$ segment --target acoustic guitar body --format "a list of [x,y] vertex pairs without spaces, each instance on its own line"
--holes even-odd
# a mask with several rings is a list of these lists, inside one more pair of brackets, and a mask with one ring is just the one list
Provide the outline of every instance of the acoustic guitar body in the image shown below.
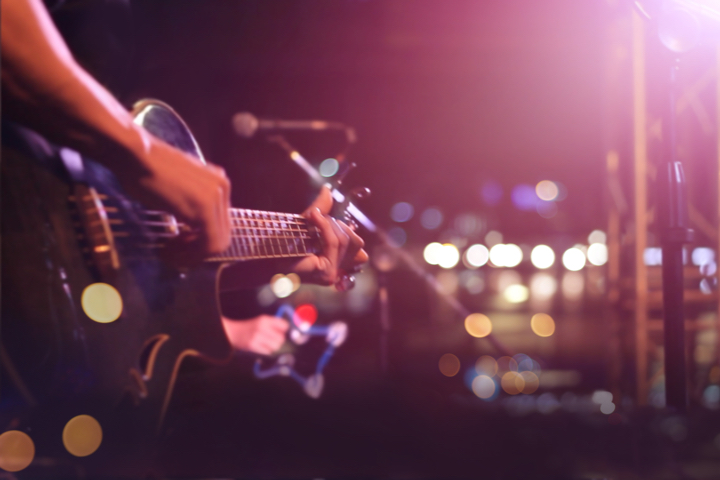
[[[71,177],[56,151],[33,152],[11,146],[2,150],[2,373],[0,388],[0,431],[16,429],[30,432],[39,455],[62,452],[61,435],[65,423],[78,414],[92,415],[103,427],[103,445],[89,462],[102,465],[112,444],[137,460],[137,453],[153,441],[171,398],[176,375],[187,358],[201,358],[217,362],[230,358],[232,351],[221,324],[216,291],[216,278],[220,263],[208,263],[184,272],[163,262],[155,245],[150,244],[141,206],[125,196],[110,170],[85,159],[82,183]],[[92,251],[99,246],[86,229],[92,222],[92,207],[83,212],[82,196],[91,191],[109,213],[113,235],[110,241],[117,258],[115,266],[102,265]],[[83,291],[97,283],[112,285],[122,299],[122,311],[117,319],[105,324],[91,319],[83,307]],[[169,131],[167,140],[187,151],[195,142],[184,143],[176,131]],[[163,136],[159,129],[152,133]]]

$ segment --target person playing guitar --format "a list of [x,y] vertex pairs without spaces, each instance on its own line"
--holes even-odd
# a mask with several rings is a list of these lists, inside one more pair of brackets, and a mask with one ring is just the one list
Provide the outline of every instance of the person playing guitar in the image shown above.
[[[202,260],[227,251],[235,225],[229,213],[231,184],[221,167],[198,162],[196,158],[165,142],[134,122],[133,117],[114,96],[75,60],[41,0],[3,0],[1,4],[3,164],[33,163],[38,158],[57,156],[60,146],[71,149],[99,164],[98,171],[110,170],[124,194],[146,207],[167,212],[187,227],[167,245],[164,261],[183,267],[196,265]],[[236,286],[260,285],[278,271],[298,273],[303,280],[324,285],[333,285],[368,260],[363,241],[348,225],[329,216],[332,200],[329,190],[323,189],[317,199],[303,215],[307,224],[317,230],[321,250],[301,257],[276,261],[247,262],[235,272],[230,282]],[[10,302],[17,311],[29,311],[38,306],[22,301],[22,289],[28,287],[11,276],[24,268],[20,255],[25,253],[21,236],[14,238],[15,230],[38,240],[46,258],[40,266],[58,274],[58,278],[47,277],[48,292],[54,281],[71,297],[70,286],[79,267],[50,254],[56,250],[62,253],[64,239],[55,219],[42,207],[25,206],[51,234],[23,231],[23,220],[18,212],[5,210],[9,207],[3,203],[3,260],[3,313]],[[222,319],[227,344],[261,353],[268,353],[277,348],[286,327],[270,317],[259,317],[243,325]],[[159,304],[172,300],[185,301],[203,288],[182,287],[181,276],[167,281],[169,285],[181,285],[177,291],[144,293],[148,303],[136,313],[151,319]],[[3,178],[3,199],[27,196],[28,204],[33,202],[32,191]],[[56,329],[49,318],[2,318],[5,323],[30,321]],[[146,394],[144,382],[149,376],[147,371],[136,374],[138,385],[136,396]],[[13,379],[11,362],[3,349],[0,358]],[[156,278],[165,279],[166,268],[159,265]],[[72,310],[77,301],[70,297],[66,309]],[[49,307],[43,314],[54,318],[56,313]],[[165,341],[156,335],[150,338],[158,345]],[[125,278],[133,280],[135,272],[125,273]],[[179,315],[188,306],[182,306],[174,312]],[[165,396],[165,409],[173,385]],[[23,393],[32,402],[32,391]],[[74,336],[83,329],[69,329]],[[3,345],[15,339],[1,338]],[[82,378],[73,378],[74,384],[82,383]],[[32,281],[45,282],[41,275]],[[90,325],[85,331],[101,327]],[[210,285],[208,297],[216,286]],[[172,330],[182,328],[170,323]],[[151,349],[151,357],[158,351]]]

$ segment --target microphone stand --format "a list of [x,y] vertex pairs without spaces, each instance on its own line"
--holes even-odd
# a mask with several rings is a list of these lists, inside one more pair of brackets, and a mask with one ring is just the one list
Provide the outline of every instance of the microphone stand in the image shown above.
[[676,118],[677,78],[679,58],[673,56],[670,66],[668,88],[669,98],[663,113],[663,124],[666,128],[663,133],[663,155],[658,175],[658,224],[662,250],[662,281],[663,295],[664,357],[666,405],[679,413],[686,412],[688,404],[685,339],[683,249],[683,245],[693,241],[694,233],[689,227],[689,222],[684,171],[681,163],[677,157],[677,131]]
[[[444,292],[434,276],[415,260],[411,254],[404,249],[395,245],[384,230],[373,222],[329,181],[320,175],[317,169],[308,162],[282,135],[272,135],[267,137],[268,141],[276,144],[286,151],[292,161],[308,174],[313,183],[318,187],[326,185],[330,186],[333,198],[340,204],[344,206],[347,213],[350,217],[375,235],[384,246],[392,251],[405,265],[428,285],[437,295],[448,303],[463,319],[472,313],[456,298]],[[387,367],[387,335],[390,329],[390,322],[387,288],[383,283],[384,293],[380,295],[382,336],[381,341],[381,357],[383,372]],[[511,356],[510,350],[491,333],[485,337],[502,356]]]

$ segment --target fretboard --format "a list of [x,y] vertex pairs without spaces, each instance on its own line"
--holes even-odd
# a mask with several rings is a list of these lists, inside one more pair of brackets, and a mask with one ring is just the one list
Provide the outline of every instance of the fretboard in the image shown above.
[[304,217],[296,214],[240,209],[232,208],[230,212],[232,226],[230,247],[223,252],[207,259],[207,261],[235,261],[255,259],[301,257],[319,252],[316,229],[309,225]]

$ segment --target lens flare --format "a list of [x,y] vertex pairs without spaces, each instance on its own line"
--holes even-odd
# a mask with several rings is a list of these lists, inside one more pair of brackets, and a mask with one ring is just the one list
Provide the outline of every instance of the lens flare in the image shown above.
[[492,330],[492,323],[488,316],[478,313],[474,313],[467,316],[464,323],[466,331],[472,336],[478,338],[483,338],[490,334]]
[[551,247],[544,245],[537,245],[532,249],[531,254],[531,261],[534,266],[539,269],[546,269],[550,267],[554,264],[555,258],[555,254]]
[[456,375],[459,371],[461,366],[458,357],[451,353],[447,353],[442,356],[439,361],[439,369],[442,374],[448,377],[452,377]]
[[578,271],[585,267],[586,259],[585,255],[582,250],[576,247],[572,247],[563,253],[562,261],[565,268],[571,271]]
[[531,328],[533,332],[537,335],[541,337],[548,337],[554,334],[555,328],[555,323],[553,319],[550,315],[543,313],[539,313],[534,315],[531,319]]

